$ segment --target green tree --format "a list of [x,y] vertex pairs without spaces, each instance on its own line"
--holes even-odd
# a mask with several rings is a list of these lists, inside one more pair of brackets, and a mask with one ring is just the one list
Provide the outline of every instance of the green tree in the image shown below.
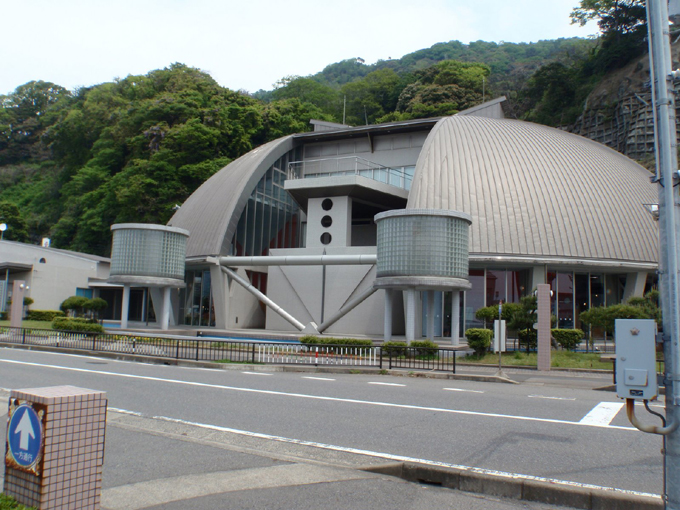
[[4,223],[7,225],[7,229],[4,233],[3,238],[6,240],[10,240],[22,242],[26,242],[28,239],[27,225],[20,209],[16,204],[4,201],[0,203],[0,223]]

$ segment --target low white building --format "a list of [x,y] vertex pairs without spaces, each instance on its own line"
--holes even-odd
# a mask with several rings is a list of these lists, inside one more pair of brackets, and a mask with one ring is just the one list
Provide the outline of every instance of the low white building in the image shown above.
[[89,298],[96,297],[95,288],[109,277],[110,259],[93,255],[11,241],[2,240],[0,244],[0,312],[8,309],[7,300],[11,298],[12,285],[15,280],[25,281],[28,289],[24,296],[32,298],[34,302],[31,308],[39,310],[58,310],[61,303],[67,298],[74,295],[81,295]]

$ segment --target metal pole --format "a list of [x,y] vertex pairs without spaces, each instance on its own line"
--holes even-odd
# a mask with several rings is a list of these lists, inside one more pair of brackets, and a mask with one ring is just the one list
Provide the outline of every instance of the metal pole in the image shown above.
[[[680,224],[680,213],[678,207],[678,194],[674,186],[674,174],[677,170],[675,106],[672,88],[668,8],[666,0],[647,0],[647,15],[649,35],[650,63],[654,80],[653,97],[656,119],[655,128],[657,160],[657,174],[660,178],[659,207],[660,247],[659,282],[661,287],[665,365],[666,405],[666,418],[669,423],[680,421],[680,340],[680,323],[678,259],[678,228]],[[668,435],[664,456],[664,468],[667,474],[667,485],[664,496],[665,507],[672,510],[680,510],[680,436],[677,430]]]

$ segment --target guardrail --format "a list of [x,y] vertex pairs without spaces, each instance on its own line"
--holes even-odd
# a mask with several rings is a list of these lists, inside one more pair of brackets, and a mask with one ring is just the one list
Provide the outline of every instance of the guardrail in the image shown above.
[[96,352],[115,353],[209,362],[228,363],[346,366],[388,368],[399,368],[413,370],[447,371],[455,373],[456,367],[455,351],[448,349],[400,347],[384,349],[380,346],[307,345],[299,343],[292,343],[166,336],[160,335],[156,336],[55,331],[43,329],[0,327],[0,342]]

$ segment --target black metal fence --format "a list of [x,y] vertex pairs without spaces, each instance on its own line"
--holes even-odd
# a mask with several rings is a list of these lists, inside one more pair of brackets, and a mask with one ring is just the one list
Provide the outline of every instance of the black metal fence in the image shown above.
[[209,362],[230,363],[343,366],[389,368],[456,372],[455,351],[448,349],[402,347],[387,349],[377,346],[308,345],[270,341],[243,341],[226,339],[136,335],[54,331],[43,329],[0,327],[0,342],[96,352],[115,353]]

